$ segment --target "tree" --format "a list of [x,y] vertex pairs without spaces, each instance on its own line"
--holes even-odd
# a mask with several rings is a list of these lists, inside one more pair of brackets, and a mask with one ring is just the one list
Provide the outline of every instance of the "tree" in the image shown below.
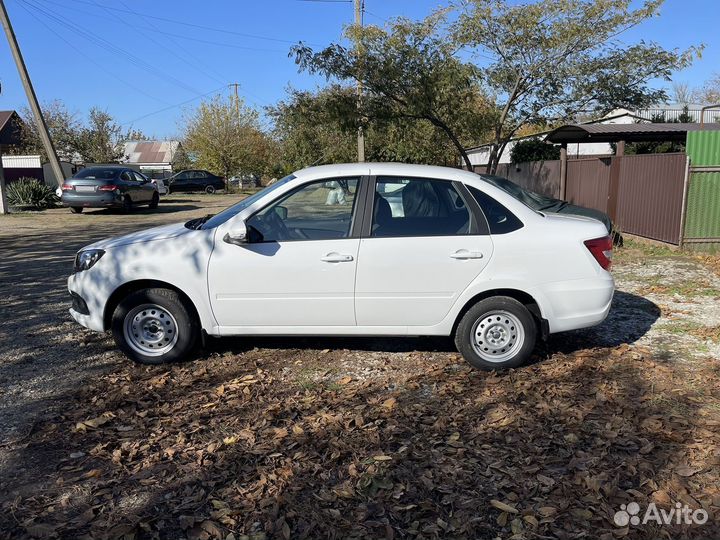
[[716,73],[707,81],[706,81],[702,87],[696,90],[695,94],[695,98],[698,102],[709,105],[712,104],[720,104],[720,73]]
[[[349,162],[356,160],[356,134],[360,116],[356,106],[356,92],[354,88],[334,84],[316,92],[290,90],[288,98],[268,110],[275,123],[274,135],[281,145],[282,167],[285,172],[312,165],[326,163]],[[457,165],[457,151],[445,134],[429,122],[420,122],[414,119],[396,118],[383,119],[367,118],[364,123],[366,147],[366,158],[370,161],[406,162],[445,165]]]
[[651,79],[668,79],[673,71],[688,66],[698,49],[692,48],[686,51],[666,50],[656,44],[642,41],[634,44],[620,43],[614,39],[626,30],[658,14],[662,0],[646,0],[638,9],[631,9],[631,0],[541,0],[531,3],[509,3],[499,0],[465,0],[459,4],[460,14],[453,28],[453,42],[475,56],[482,67],[482,79],[485,92],[496,97],[495,106],[499,112],[493,126],[493,145],[487,171],[494,172],[504,147],[520,127],[528,123],[570,121],[580,113],[604,114],[617,107],[638,108],[666,100],[666,92],[649,86]]
[[358,114],[349,116],[358,124],[401,121],[407,124],[427,123],[443,133],[463,159],[466,166],[472,168],[465,147],[476,142],[486,130],[491,112],[478,84],[479,72],[475,66],[457,59],[455,47],[439,30],[445,19],[444,13],[438,13],[419,23],[398,19],[392,22],[387,30],[373,26],[348,28],[347,34],[358,46],[351,49],[339,44],[333,44],[317,53],[302,43],[291,50],[300,69],[340,81],[361,81],[364,90]]
[[239,174],[262,174],[268,172],[268,164],[272,161],[274,150],[273,143],[261,129],[257,111],[246,106],[242,102],[217,96],[209,100],[201,102],[199,106],[185,115],[183,131],[184,146],[193,157],[196,165],[227,177]]
[[531,138],[515,143],[510,152],[511,163],[520,163],[534,161],[555,160],[560,159],[560,147],[543,141],[536,138]]
[[[81,131],[81,123],[77,120],[77,113],[70,113],[62,101],[56,100],[42,105],[42,112],[59,159],[65,161],[72,161],[77,157],[79,136]],[[23,119],[21,135],[21,145],[13,150],[20,154],[37,154],[41,156],[41,161],[46,162],[47,156],[38,132],[33,114],[27,107],[20,112]]]
[[78,145],[78,151],[87,163],[111,163],[120,161],[124,157],[122,144],[126,139],[120,126],[116,123],[111,115],[105,111],[92,107],[89,113],[89,124],[80,130]]

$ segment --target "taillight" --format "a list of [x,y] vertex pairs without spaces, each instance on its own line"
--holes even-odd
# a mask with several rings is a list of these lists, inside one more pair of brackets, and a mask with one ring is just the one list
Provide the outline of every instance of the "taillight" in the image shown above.
[[603,237],[584,241],[585,245],[602,268],[607,271],[610,271],[612,263],[612,240],[610,236]]
[[100,191],[114,191],[119,188],[115,185],[103,185],[96,188]]
[[63,190],[61,191],[69,191],[73,190],[73,186],[69,184],[63,184],[61,189]]

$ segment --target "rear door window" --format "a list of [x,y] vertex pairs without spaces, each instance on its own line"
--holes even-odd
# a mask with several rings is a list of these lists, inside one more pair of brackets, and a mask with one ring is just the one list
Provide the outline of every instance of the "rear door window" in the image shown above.
[[464,201],[450,181],[420,178],[378,177],[374,197],[371,237],[445,236],[465,235],[470,233],[471,215]]
[[523,223],[510,211],[506,207],[484,192],[472,186],[468,185],[466,186],[476,200],[488,222],[489,229],[491,234],[504,234],[512,232],[523,227]]

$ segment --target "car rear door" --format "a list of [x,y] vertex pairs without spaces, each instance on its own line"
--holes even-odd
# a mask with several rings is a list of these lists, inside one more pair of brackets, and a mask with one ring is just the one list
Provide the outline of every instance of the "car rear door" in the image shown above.
[[358,257],[355,299],[357,326],[432,326],[441,322],[464,290],[484,270],[492,256],[493,244],[486,223],[473,199],[462,184],[436,178],[377,177],[371,184],[367,203],[372,205],[372,212],[366,215]]

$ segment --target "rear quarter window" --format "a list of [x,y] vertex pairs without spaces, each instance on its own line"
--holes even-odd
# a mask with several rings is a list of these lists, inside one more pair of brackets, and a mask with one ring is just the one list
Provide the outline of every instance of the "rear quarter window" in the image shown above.
[[524,225],[521,220],[503,205],[482,191],[467,184],[467,187],[479,205],[487,220],[490,234],[506,234],[522,228]]

